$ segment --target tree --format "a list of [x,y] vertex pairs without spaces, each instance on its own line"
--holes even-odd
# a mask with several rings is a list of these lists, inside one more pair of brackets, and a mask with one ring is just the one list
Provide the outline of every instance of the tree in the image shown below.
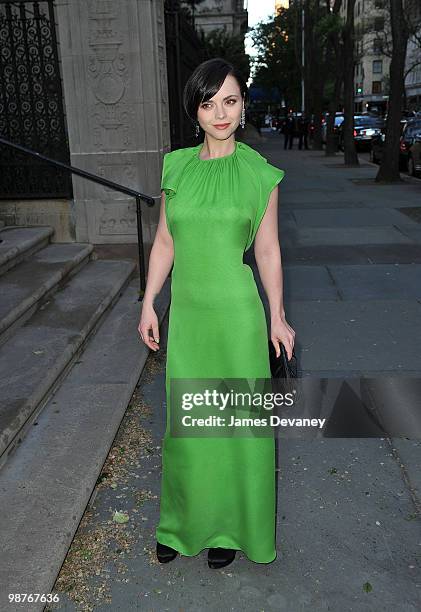
[[[334,81],[331,95],[329,100],[327,124],[326,131],[326,140],[325,155],[330,156],[335,154],[337,149],[337,145],[334,134],[335,118],[339,103],[343,80],[343,51],[341,41],[341,36],[343,24],[339,16],[342,0],[335,0],[332,11],[328,32],[327,40],[328,50],[328,61],[332,69],[334,76]],[[329,7],[331,0],[326,0]]]
[[[304,71],[305,94],[304,107],[307,114],[312,114],[314,118],[313,149],[322,149],[322,114],[333,94],[337,104],[339,103],[340,87],[342,80],[342,67],[339,63],[341,55],[339,51],[339,45],[335,45],[335,37],[339,44],[338,37],[342,27],[342,21],[339,16],[341,0],[336,0],[332,7],[332,0],[303,0],[301,4],[295,3],[291,6],[296,7],[295,20],[296,61],[301,73],[302,35],[301,7],[304,7],[304,42],[305,46]],[[336,87],[337,93],[335,96],[335,82],[338,77],[339,81]],[[326,98],[326,91],[331,94]],[[337,107],[333,108],[333,116]]]
[[[340,63],[342,55],[339,35],[342,29],[342,21],[339,15],[342,0],[335,0],[333,7],[330,0],[325,0],[325,4],[321,4],[321,0],[308,0],[305,5],[306,10],[305,17],[306,77],[306,110],[314,113],[315,124],[313,148],[322,150],[322,112],[328,103],[330,108],[330,122],[334,121],[335,113],[339,104],[339,99],[343,75],[342,67]],[[328,135],[332,140],[333,126]],[[326,102],[326,91],[331,92]],[[331,74],[335,75],[332,80]]]
[[313,149],[322,149],[322,115],[324,104],[324,96],[328,75],[328,56],[327,39],[330,22],[330,6],[328,1],[325,6],[321,5],[321,0],[305,0],[304,5],[305,18],[304,22],[305,36],[305,111],[314,115]]
[[344,114],[343,131],[344,153],[344,163],[347,165],[359,165],[359,162],[354,139],[354,14],[355,0],[348,0],[347,7],[346,21],[344,25],[342,36],[343,40],[343,64],[344,86]]
[[[403,3],[404,11],[404,15],[409,34],[408,41],[412,41],[412,49],[408,48],[405,61],[404,80],[405,82],[407,75],[421,64],[421,5],[418,0],[407,0]],[[389,11],[385,11],[385,27],[376,33],[376,43],[380,54],[392,59],[393,49],[393,45],[390,20],[388,16]],[[406,108],[406,93],[404,89],[404,94],[403,107]],[[385,77],[385,92],[388,85],[387,80]],[[390,91],[389,87],[386,91]]]
[[[392,38],[392,53],[389,72],[390,78],[390,90],[386,128],[386,135],[381,163],[375,181],[401,182],[399,170],[399,144],[401,131],[400,124],[403,97],[405,88],[404,83],[405,61],[410,28],[404,13],[402,0],[390,0],[390,19]],[[415,0],[407,0],[406,8]]]
[[274,88],[279,91],[280,97],[285,99],[286,108],[293,108],[298,106],[300,97],[300,69],[296,57],[296,40],[297,32],[295,26],[295,16],[297,9],[293,4],[290,9],[281,8],[277,15],[268,22],[261,22],[250,32],[253,43],[257,50],[256,58],[253,64],[254,71],[253,78],[253,84],[264,88],[270,91]]
[[215,29],[205,34],[201,29],[199,32],[203,47],[203,51],[202,56],[204,60],[210,59],[214,57],[218,57],[223,58],[230,62],[238,68],[247,82],[250,74],[250,64],[249,57],[245,52],[243,34],[236,35],[228,34],[225,30]]

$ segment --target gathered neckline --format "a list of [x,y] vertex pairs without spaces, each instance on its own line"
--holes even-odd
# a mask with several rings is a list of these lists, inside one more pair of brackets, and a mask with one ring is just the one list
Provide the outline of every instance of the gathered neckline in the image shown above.
[[205,159],[201,159],[200,157],[200,153],[203,147],[203,143],[202,143],[197,146],[197,150],[196,157],[200,162],[213,162],[220,161],[233,157],[237,152],[239,141],[235,141],[235,147],[233,152],[224,156],[220,157]]

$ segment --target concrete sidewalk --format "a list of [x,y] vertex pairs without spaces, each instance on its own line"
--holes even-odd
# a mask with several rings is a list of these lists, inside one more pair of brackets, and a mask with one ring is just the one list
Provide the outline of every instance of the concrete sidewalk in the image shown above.
[[[281,439],[278,446],[278,558],[270,565],[252,564],[240,551],[231,566],[217,571],[208,569],[206,551],[194,558],[180,556],[169,565],[160,565],[155,558],[154,528],[158,519],[161,460],[160,448],[165,416],[164,381],[166,322],[162,325],[160,354],[151,354],[104,471],[54,590],[58,590],[61,602],[47,609],[178,611],[217,610],[312,612],[343,609],[355,612],[393,611],[415,612],[421,608],[421,531],[419,522],[421,446],[420,440],[365,438],[337,438],[309,441]],[[253,145],[272,163],[287,171],[280,188],[280,237],[284,274],[284,299],[287,319],[296,332],[296,354],[304,374],[323,377],[397,374],[402,376],[419,376],[421,370],[420,337],[421,321],[421,226],[418,222],[421,205],[421,182],[409,178],[401,185],[375,185],[372,181],[378,168],[365,162],[358,168],[340,167],[341,157],[327,158],[319,151],[284,151],[282,137],[268,134],[267,141]],[[128,512],[129,522],[120,526],[111,521],[115,510]],[[143,445],[133,450],[133,435]],[[258,287],[267,308],[262,286]],[[75,605],[76,596],[85,606]]]

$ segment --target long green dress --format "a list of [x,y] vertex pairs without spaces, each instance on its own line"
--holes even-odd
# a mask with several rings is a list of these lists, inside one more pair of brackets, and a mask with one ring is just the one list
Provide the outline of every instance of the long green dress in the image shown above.
[[198,158],[202,145],[175,150],[164,156],[161,188],[166,194],[166,222],[174,244],[174,262],[172,274],[167,350],[166,379],[167,426],[162,445],[162,470],[159,524],[156,529],[156,540],[192,557],[209,546],[242,550],[251,561],[268,564],[276,558],[275,477],[275,452],[274,437],[175,437],[170,435],[169,416],[171,409],[169,382],[171,378],[270,378],[267,328],[264,310],[250,266],[242,262],[244,251],[251,246],[266,209],[271,191],[284,178],[284,171],[272,165],[249,145],[236,140],[234,152],[223,157],[205,160]]

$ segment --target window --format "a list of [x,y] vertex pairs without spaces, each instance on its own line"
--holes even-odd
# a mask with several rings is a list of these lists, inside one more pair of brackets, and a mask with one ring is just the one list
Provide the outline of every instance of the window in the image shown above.
[[373,81],[372,84],[372,94],[378,94],[382,93],[382,90],[381,81]]
[[373,60],[372,65],[372,69],[373,73],[379,73],[381,74],[383,70],[382,69],[382,60]]
[[379,118],[367,116],[359,116],[354,117],[354,125],[357,126],[362,126],[381,127],[383,124],[383,120]]
[[373,53],[376,55],[380,55],[382,52],[382,40],[380,39],[374,39],[373,42]]

